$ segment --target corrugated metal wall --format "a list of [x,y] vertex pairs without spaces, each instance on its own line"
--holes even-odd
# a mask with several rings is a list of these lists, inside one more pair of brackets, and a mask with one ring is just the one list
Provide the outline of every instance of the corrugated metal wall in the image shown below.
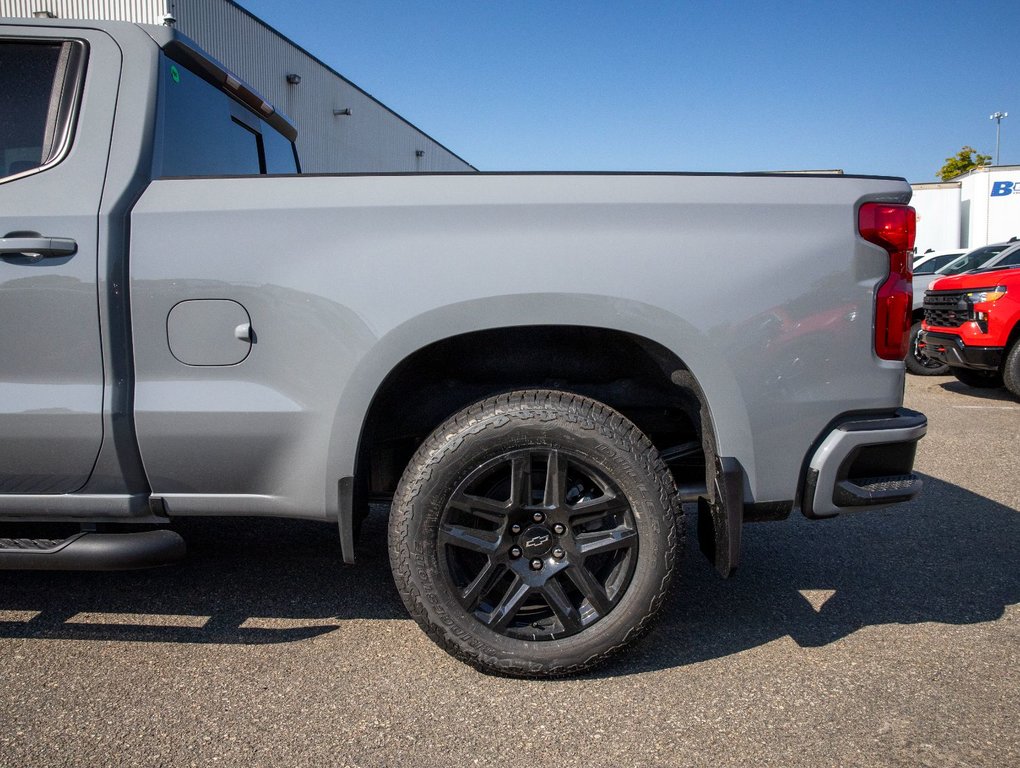
[[0,15],[12,17],[31,17],[36,11],[49,11],[61,18],[85,18],[103,20],[131,21],[150,24],[162,24],[166,8],[165,0],[1,0],[0,5]]
[[[30,17],[34,11],[50,10],[60,18],[86,18],[135,21],[160,24],[168,11],[176,18],[176,28],[199,44],[254,87],[292,120],[299,130],[298,146],[304,172],[471,171],[470,165],[234,3],[229,0],[0,0],[0,15]],[[296,85],[287,84],[287,74],[298,74],[302,81]],[[334,111],[351,110],[349,115],[334,115]]]

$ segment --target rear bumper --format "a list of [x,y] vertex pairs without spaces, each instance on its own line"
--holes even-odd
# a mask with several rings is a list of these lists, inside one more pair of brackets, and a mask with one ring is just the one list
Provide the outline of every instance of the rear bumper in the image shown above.
[[952,366],[984,370],[998,370],[1003,358],[1003,347],[968,346],[958,335],[922,331],[919,336],[919,342],[924,344],[924,355]]
[[804,515],[812,519],[832,517],[841,512],[876,508],[909,500],[921,492],[922,480],[912,472],[916,443],[926,434],[927,420],[923,414],[906,409],[900,409],[888,416],[850,416],[834,425],[823,438],[811,457],[803,487],[801,507]]

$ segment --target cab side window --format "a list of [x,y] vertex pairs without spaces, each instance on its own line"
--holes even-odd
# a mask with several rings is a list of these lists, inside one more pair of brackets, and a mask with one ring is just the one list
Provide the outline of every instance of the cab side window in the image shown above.
[[0,180],[55,164],[62,158],[69,146],[73,130],[73,120],[83,72],[85,53],[84,44],[76,41],[56,42],[32,42],[0,40]]

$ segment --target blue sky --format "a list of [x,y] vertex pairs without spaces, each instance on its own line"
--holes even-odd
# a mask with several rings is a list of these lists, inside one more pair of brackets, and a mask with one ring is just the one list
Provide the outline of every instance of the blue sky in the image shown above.
[[324,0],[239,0],[245,7],[481,170],[739,171],[843,168],[846,172],[905,176],[912,182],[931,181],[946,157],[965,144],[994,155],[996,125],[988,116],[997,110],[1011,113],[1002,123],[1001,164],[1020,164],[1020,0],[973,2],[650,2],[424,1],[328,2]]

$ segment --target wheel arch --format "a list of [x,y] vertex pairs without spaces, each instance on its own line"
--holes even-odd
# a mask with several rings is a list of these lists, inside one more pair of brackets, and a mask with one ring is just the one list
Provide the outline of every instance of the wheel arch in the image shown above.
[[558,325],[527,325],[487,328],[440,339],[408,355],[390,371],[377,390],[366,413],[359,439],[355,476],[369,481],[369,492],[376,496],[392,490],[418,443],[449,416],[472,403],[500,393],[524,389],[555,389],[589,397],[619,410],[647,434],[661,451],[670,448],[687,430],[696,429],[701,441],[713,448],[718,442],[707,399],[683,360],[658,343],[620,330],[591,326]]
[[[353,561],[353,530],[371,491],[372,453],[381,441],[400,436],[393,430],[379,436],[380,415],[397,403],[404,412],[416,411],[400,394],[415,390],[439,396],[423,424],[430,423],[427,433],[458,408],[499,391],[527,386],[558,385],[575,392],[578,372],[637,364],[636,372],[615,382],[590,380],[577,392],[598,399],[632,417],[626,398],[642,395],[642,386],[686,401],[681,410],[689,416],[696,410],[707,426],[713,451],[751,450],[748,416],[726,359],[692,325],[661,309],[611,298],[557,294],[553,295],[496,297],[442,308],[411,319],[383,335],[363,359],[343,390],[334,419],[329,466],[340,470],[339,485],[335,474],[326,482],[339,510],[345,561]],[[489,381],[477,381],[467,388],[452,384],[442,374],[439,363],[464,350],[482,350],[463,362],[470,365],[497,351],[501,359],[523,364],[512,377],[497,365],[486,368]],[[390,477],[399,475],[401,457],[414,449],[409,445],[392,453]],[[570,355],[551,354],[573,338],[579,346]],[[727,413],[723,423],[712,420],[712,413]],[[550,367],[562,366],[567,373],[557,377]],[[638,415],[634,422],[647,429],[647,420]],[[605,317],[613,315],[614,327],[604,325]],[[535,355],[535,338],[545,354]],[[651,428],[651,435],[661,437],[663,430]],[[384,427],[400,426],[384,419]],[[354,433],[359,436],[356,445],[349,439]],[[535,368],[536,359],[547,369]],[[612,315],[605,310],[611,301]]]
[[1006,344],[1004,348],[1005,354],[1008,354],[1016,344],[1020,344],[1020,315],[1018,315],[1008,336]]

